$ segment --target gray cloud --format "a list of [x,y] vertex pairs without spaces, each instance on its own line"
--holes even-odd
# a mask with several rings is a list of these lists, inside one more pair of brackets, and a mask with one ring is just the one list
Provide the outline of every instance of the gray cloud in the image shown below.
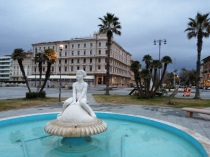
[[[148,1],[144,0],[133,0],[129,1],[121,0],[109,0],[105,1],[91,0],[87,1],[79,0],[44,0],[8,0],[6,1],[0,0],[0,17],[1,21],[0,30],[0,56],[12,53],[15,48],[22,48],[27,51],[31,49],[31,44],[45,41],[64,40],[76,37],[90,36],[94,32],[98,30],[98,25],[100,22],[98,18],[109,12],[113,13],[120,18],[120,21],[122,25],[121,36],[115,36],[115,40],[127,51],[131,53],[134,58],[140,61],[145,54],[150,54],[154,59],[158,59],[158,46],[153,44],[154,39],[167,39],[167,44],[161,46],[161,56],[168,55],[174,60],[175,58],[175,65],[173,64],[169,66],[169,70],[173,70],[174,68],[180,68],[184,67],[190,69],[195,68],[197,55],[196,39],[188,40],[185,32],[183,31],[186,29],[189,17],[194,18],[197,12],[205,13],[210,12],[209,8],[210,4],[210,0],[193,0],[175,0],[152,0]],[[207,57],[210,51],[210,39],[204,39],[203,43],[202,58]]]

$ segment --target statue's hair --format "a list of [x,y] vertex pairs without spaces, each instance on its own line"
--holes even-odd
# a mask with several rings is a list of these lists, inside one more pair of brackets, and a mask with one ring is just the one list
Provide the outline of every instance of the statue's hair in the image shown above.
[[79,72],[84,76],[82,77],[86,77],[86,72],[83,70],[77,70],[77,72]]

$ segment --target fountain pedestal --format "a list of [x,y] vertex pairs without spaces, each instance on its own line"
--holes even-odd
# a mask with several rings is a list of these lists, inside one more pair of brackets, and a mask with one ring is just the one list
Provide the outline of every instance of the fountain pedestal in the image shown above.
[[95,117],[91,117],[80,105],[76,105],[72,104],[73,105],[68,106],[64,112],[63,111],[62,115],[58,116],[57,119],[53,120],[46,124],[45,129],[44,127],[45,132],[46,132],[53,135],[65,137],[82,137],[89,136],[97,134],[104,132],[107,128],[107,127],[106,123],[102,120]]

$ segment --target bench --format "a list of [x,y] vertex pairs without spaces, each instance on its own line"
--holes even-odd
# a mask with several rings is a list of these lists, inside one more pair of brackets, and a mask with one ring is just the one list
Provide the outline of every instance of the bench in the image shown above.
[[207,114],[210,115],[210,110],[204,109],[188,108],[182,108],[183,112],[184,110],[186,114],[185,113],[186,117],[192,117],[194,112],[203,114]]

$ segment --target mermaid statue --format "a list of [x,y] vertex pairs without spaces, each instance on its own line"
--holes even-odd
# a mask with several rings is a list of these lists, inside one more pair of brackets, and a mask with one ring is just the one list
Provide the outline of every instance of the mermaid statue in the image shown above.
[[76,75],[77,82],[73,83],[73,96],[64,101],[61,113],[58,114],[56,119],[51,121],[47,123],[44,129],[47,133],[58,136],[67,137],[86,137],[104,132],[107,128],[107,124],[102,120],[97,118],[96,114],[93,111],[90,107],[87,102],[87,97],[86,93],[87,93],[88,84],[83,80],[87,73],[83,70],[77,70]]
[[73,106],[82,107],[91,117],[95,118],[96,116],[92,109],[90,107],[87,103],[87,98],[86,94],[87,92],[88,84],[83,80],[86,75],[86,72],[83,70],[77,70],[76,75],[77,82],[73,83],[73,97],[71,97],[64,101],[62,112],[58,115],[58,119],[62,119],[65,120],[66,118],[68,119],[69,114],[76,111],[73,111],[67,110],[68,107],[72,109],[72,110],[76,107],[71,107]]

